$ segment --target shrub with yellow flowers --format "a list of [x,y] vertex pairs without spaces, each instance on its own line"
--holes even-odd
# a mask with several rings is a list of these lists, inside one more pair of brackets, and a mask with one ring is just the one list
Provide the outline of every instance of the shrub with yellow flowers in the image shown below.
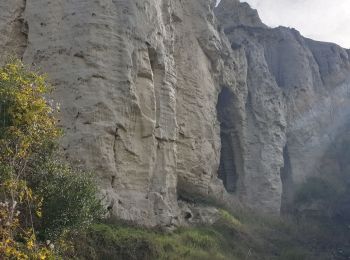
[[[12,60],[0,69],[0,259],[56,259],[57,250],[53,247],[53,242],[48,242],[48,236],[53,235],[53,239],[62,240],[61,234],[66,234],[73,228],[83,228],[91,223],[98,216],[102,214],[101,205],[97,195],[97,189],[91,176],[81,171],[75,171],[64,163],[62,163],[56,158],[57,142],[62,133],[57,124],[56,114],[58,113],[58,107],[51,101],[47,97],[52,89],[44,76],[29,70],[18,60]],[[75,185],[66,185],[64,193],[60,193],[63,182],[71,183]],[[64,223],[57,221],[65,215]],[[55,205],[61,205],[58,210]],[[39,234],[43,234],[39,240]],[[82,204],[88,202],[87,206]],[[67,209],[66,205],[71,205]]]
[[37,242],[34,226],[35,219],[41,217],[41,211],[42,199],[33,193],[27,182],[29,172],[28,167],[43,148],[56,140],[60,134],[54,114],[55,110],[47,101],[45,96],[51,90],[44,77],[28,70],[19,60],[14,60],[0,69],[0,194],[0,258],[11,259],[48,259],[53,257],[53,251]]

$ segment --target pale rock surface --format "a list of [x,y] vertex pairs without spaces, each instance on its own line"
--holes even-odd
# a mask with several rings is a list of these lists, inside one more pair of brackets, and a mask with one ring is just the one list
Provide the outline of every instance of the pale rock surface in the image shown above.
[[[129,220],[150,226],[171,226],[181,224],[183,215],[178,205],[178,196],[187,192],[223,199],[231,199],[216,174],[220,158],[220,128],[217,120],[216,103],[222,81],[233,90],[237,91],[235,73],[230,73],[239,68],[224,37],[219,33],[213,11],[215,1],[143,0],[49,1],[39,0],[15,1],[5,0],[0,11],[0,28],[5,36],[0,43],[6,53],[11,47],[15,50],[22,48],[18,53],[26,63],[41,69],[48,74],[56,88],[55,99],[62,104],[61,124],[66,132],[61,144],[66,157],[74,163],[92,170],[98,174],[103,195],[111,214]],[[27,25],[28,30],[24,33],[20,25]]]
[[[247,13],[247,5],[231,0],[222,0],[216,11],[217,16],[221,23],[224,31],[227,35],[231,43],[232,49],[241,50],[245,53],[248,69],[247,67],[246,81],[248,88],[248,95],[245,104],[245,119],[241,122],[236,120],[232,123],[236,128],[243,127],[243,133],[236,132],[236,138],[240,140],[241,144],[239,147],[233,146],[234,154],[241,154],[241,160],[235,158],[234,166],[238,180],[237,187],[237,193],[246,204],[265,212],[272,213],[278,213],[281,205],[282,188],[282,184],[280,176],[280,170],[284,164],[282,151],[286,140],[286,112],[283,93],[274,80],[274,76],[270,73],[269,66],[265,58],[265,54],[258,41],[254,36],[250,36],[250,28],[256,28],[256,30],[269,30],[261,22],[255,11],[251,10],[249,19],[240,13]],[[240,34],[235,32],[242,30]],[[241,164],[241,167],[236,167]]]
[[27,40],[28,28],[23,16],[24,12],[25,4],[25,0],[6,0],[0,2],[0,46],[1,50],[0,57],[0,62],[2,65],[4,61],[12,55],[17,55],[22,56],[27,44]]
[[74,0],[5,0],[0,2],[1,63],[5,62],[5,55],[15,53],[23,58],[24,62],[47,73],[56,89],[54,97],[62,106],[61,124],[66,134],[60,143],[65,156],[75,164],[96,172],[105,202],[112,215],[146,225],[172,227],[193,221],[212,223],[219,213],[213,208],[198,206],[195,202],[196,198],[206,198],[233,206],[240,202],[264,212],[279,214],[282,197],[287,201],[292,195],[295,183],[301,183],[309,176],[318,173],[317,167],[332,143],[333,134],[337,137],[346,130],[342,125],[349,114],[349,52],[333,44],[315,42],[301,37],[297,31],[286,28],[270,29],[262,23],[255,10],[237,0],[222,0],[214,15],[215,0],[96,0],[92,1]]
[[179,208],[180,206],[182,213],[183,211],[183,217],[185,221],[184,223],[188,225],[196,225],[200,224],[211,225],[218,221],[219,220],[221,216],[220,214],[220,210],[215,207],[211,206],[197,205],[195,204],[182,201],[179,201]]
[[[248,73],[247,82],[250,95],[251,121],[253,125],[247,127],[247,133],[253,132],[253,136],[267,134],[263,141],[263,147],[273,148],[269,153],[266,149],[259,156],[255,155],[257,165],[265,165],[270,160],[276,162],[265,169],[278,175],[280,165],[284,166],[281,170],[281,178],[284,185],[283,194],[287,207],[292,199],[294,190],[309,177],[321,175],[325,172],[324,167],[325,154],[333,146],[341,131],[343,134],[349,131],[348,124],[350,113],[350,60],[349,51],[341,48],[335,44],[318,42],[302,37],[296,30],[282,27],[274,28],[269,28],[262,26],[259,18],[251,18],[247,21],[245,17],[238,19],[239,15],[232,15],[231,12],[246,13],[246,4],[240,4],[235,0],[222,0],[216,11],[217,16],[223,26],[223,30],[228,37],[233,48],[244,49],[248,60]],[[328,174],[335,174],[339,169],[337,159],[328,165]],[[269,108],[255,105],[256,100],[266,100],[259,104],[267,105],[270,101]],[[255,169],[251,174],[257,176],[267,173]],[[255,144],[249,149],[254,152],[259,146]],[[231,5],[240,6],[234,10],[230,9]],[[262,192],[254,190],[253,197]],[[257,209],[262,202],[257,200]],[[284,158],[284,164],[281,158],[282,154]],[[253,180],[249,183],[258,183]]]

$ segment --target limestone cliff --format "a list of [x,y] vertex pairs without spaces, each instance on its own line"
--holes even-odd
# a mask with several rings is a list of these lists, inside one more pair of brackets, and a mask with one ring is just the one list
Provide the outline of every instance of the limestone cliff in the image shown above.
[[[178,204],[178,195],[196,193],[205,196],[211,195],[220,198],[228,196],[217,175],[220,157],[220,129],[216,109],[217,98],[221,83],[236,89],[236,73],[230,73],[240,69],[239,62],[231,57],[229,45],[218,31],[213,11],[214,1],[143,0],[53,1],[7,1],[1,4],[0,29],[5,36],[0,42],[5,54],[15,50],[25,62],[43,70],[49,76],[56,88],[55,98],[62,106],[62,123],[65,133],[61,143],[66,156],[76,164],[89,168],[98,174],[102,191],[109,209],[113,215],[147,225],[173,225],[181,222],[182,216]],[[223,74],[225,67],[231,72]]]
[[16,52],[27,63],[47,73],[56,89],[55,98],[62,106],[61,124],[66,134],[61,142],[65,156],[77,165],[86,167],[96,172],[108,208],[113,215],[150,226],[158,225],[169,226],[180,224],[193,216],[183,212],[191,209],[183,202],[197,196],[208,197],[231,204],[240,201],[261,211],[279,214],[282,196],[289,200],[294,182],[302,182],[305,177],[316,173],[325,151],[332,143],[332,136],[348,115],[349,97],[347,86],[350,67],[349,52],[333,44],[316,42],[302,37],[297,31],[286,28],[269,28],[262,23],[255,10],[235,0],[222,0],[214,15],[215,0],[107,0],[83,1],[5,0],[0,3],[1,58]]
[[[247,80],[249,97],[248,101],[250,124],[245,132],[261,138],[255,139],[249,139],[248,142],[253,144],[250,148],[251,153],[255,153],[255,164],[258,168],[253,169],[251,175],[266,176],[265,170],[282,178],[284,204],[287,208],[293,196],[294,189],[309,177],[325,174],[336,174],[339,170],[339,160],[344,160],[340,156],[332,161],[326,155],[339,141],[339,135],[346,137],[349,131],[348,124],[350,108],[350,51],[341,48],[335,44],[318,42],[303,37],[294,29],[282,27],[274,28],[266,28],[257,17],[248,19],[237,14],[246,12],[246,4],[231,0],[222,0],[216,11],[217,16],[221,23],[224,31],[231,43],[232,48],[243,49],[248,61],[248,75]],[[260,193],[265,193],[256,186],[253,192],[253,197]],[[269,160],[274,161],[275,167],[264,167]],[[261,202],[258,198],[256,207],[261,207]],[[265,151],[258,147],[265,147]],[[283,165],[280,172],[279,165]],[[256,184],[256,180],[249,182]],[[275,196],[279,189],[275,189]]]

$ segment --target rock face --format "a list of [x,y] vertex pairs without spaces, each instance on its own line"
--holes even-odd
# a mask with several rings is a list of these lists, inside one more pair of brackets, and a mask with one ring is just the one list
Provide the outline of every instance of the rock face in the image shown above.
[[75,164],[86,167],[97,173],[103,195],[112,215],[150,226],[160,225],[167,226],[179,225],[187,221],[189,210],[207,218],[211,211],[188,205],[184,202],[207,198],[230,204],[240,201],[249,206],[275,215],[280,212],[282,197],[286,203],[291,199],[295,183],[302,183],[307,176],[316,175],[324,153],[332,143],[332,138],[339,138],[335,131],[340,128],[349,113],[350,52],[332,44],[316,42],[302,37],[297,31],[286,28],[269,28],[262,23],[255,10],[235,0],[222,0],[214,15],[215,0],[107,0],[83,1],[5,0],[0,5],[1,57],[5,57],[7,53],[17,53],[26,63],[45,71],[56,88],[55,97],[62,107],[61,123],[66,133],[61,143],[65,156]]
[[[248,62],[248,74],[247,78],[248,92],[248,125],[246,132],[251,147],[247,149],[249,154],[254,153],[256,167],[251,173],[254,179],[250,183],[257,184],[256,179],[273,174],[281,177],[283,188],[283,207],[287,207],[292,199],[295,188],[309,177],[325,174],[335,174],[341,170],[338,166],[340,158],[331,162],[325,168],[325,158],[328,150],[339,141],[339,135],[345,137],[349,131],[348,124],[350,112],[350,51],[341,48],[335,44],[318,42],[303,37],[294,29],[280,27],[272,29],[263,25],[257,16],[253,17],[253,12],[248,20],[246,16],[240,17],[239,13],[246,13],[246,5],[232,0],[223,0],[215,12],[221,23],[224,31],[230,41],[232,48],[244,49]],[[279,181],[277,176],[274,185],[275,189],[270,189],[271,196],[275,198],[280,191]],[[256,198],[257,194],[266,193],[269,187],[260,186],[263,190],[253,189],[252,197]],[[263,205],[260,199],[256,199],[258,209]],[[250,168],[242,174],[248,174]],[[237,8],[232,12],[232,6]],[[252,204],[250,199],[247,204]],[[263,206],[273,205],[268,201],[268,205]]]
[[[177,0],[68,1],[12,1],[8,0],[2,9],[0,27],[6,36],[0,43],[5,50],[16,43],[23,48],[19,53],[27,64],[42,68],[49,76],[56,88],[55,97],[62,107],[62,123],[65,133],[61,143],[67,157],[73,163],[93,170],[98,174],[102,191],[111,214],[146,225],[174,225],[181,223],[182,213],[178,204],[178,196],[184,197],[193,193],[220,198],[229,197],[217,175],[220,158],[220,130],[216,109],[217,98],[221,85],[226,85],[236,91],[236,73],[230,73],[241,68],[231,54],[229,44],[218,31],[213,11],[214,3],[210,1],[190,1],[183,3]],[[25,23],[28,29],[25,35],[21,27]],[[228,72],[224,74],[225,67]]]
[[26,5],[24,0],[15,0],[11,1],[7,0],[0,3],[0,32],[2,36],[0,40],[1,54],[0,52],[1,61],[4,61],[10,55],[15,55],[22,56],[27,44],[28,27],[23,15],[24,11]]

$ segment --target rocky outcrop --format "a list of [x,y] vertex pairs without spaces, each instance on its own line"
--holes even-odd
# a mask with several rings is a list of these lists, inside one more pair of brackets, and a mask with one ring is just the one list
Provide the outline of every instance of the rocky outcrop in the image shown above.
[[[246,133],[252,132],[254,136],[259,136],[259,141],[249,138],[248,142],[254,144],[248,149],[253,153],[259,150],[259,154],[254,155],[256,168],[252,171],[251,175],[268,175],[263,169],[278,176],[281,165],[281,179],[284,185],[283,197],[287,205],[292,200],[293,194],[297,186],[305,181],[308,177],[321,175],[325,173],[324,158],[326,151],[334,145],[340,130],[343,132],[349,118],[350,106],[349,92],[350,80],[350,60],[349,51],[341,48],[335,44],[318,42],[302,37],[296,30],[282,27],[270,28],[263,26],[257,17],[248,19],[231,14],[232,12],[245,13],[246,5],[232,0],[222,0],[216,11],[217,16],[223,26],[223,30],[229,39],[233,48],[243,49],[248,61],[248,75],[247,80],[249,96],[249,122]],[[333,161],[327,168],[333,168],[333,174],[340,170]],[[274,195],[278,194],[280,190],[276,177]],[[254,189],[253,197],[262,192]],[[256,207],[261,208],[261,202],[258,198]],[[231,5],[238,6],[235,10],[230,9]],[[271,160],[272,164],[262,167]],[[266,147],[262,151],[259,146]],[[256,180],[249,183],[257,184]]]
[[[113,215],[150,226],[158,225],[169,226],[180,224],[184,217],[178,203],[178,197],[186,198],[192,194],[199,194],[223,200],[230,197],[217,176],[220,158],[220,130],[216,109],[217,97],[222,84],[238,93],[236,75],[241,67],[240,62],[233,57],[228,43],[217,29],[216,20],[213,13],[214,1],[137,0],[113,1],[8,1],[0,13],[2,27],[6,36],[0,44],[10,48],[13,42],[19,42],[24,49],[18,53],[26,63],[44,69],[56,87],[55,98],[62,106],[61,123],[66,134],[60,143],[67,158],[75,164],[89,168],[98,174],[102,191],[108,208]],[[19,24],[27,24],[28,31],[23,38]],[[10,12],[17,9],[15,14]]]
[[0,46],[1,50],[0,56],[1,60],[0,62],[2,63],[8,58],[15,55],[22,56],[27,44],[28,26],[24,18],[24,11],[26,3],[25,0],[14,0],[12,1],[2,1],[0,4],[0,32],[2,36],[0,40]]
[[324,151],[332,144],[332,135],[348,115],[348,98],[349,52],[333,44],[316,42],[302,37],[297,31],[283,27],[272,29],[262,23],[255,10],[237,0],[222,0],[214,15],[215,1],[205,0],[182,1],[178,0],[117,0],[77,1],[10,0],[0,3],[0,30],[4,36],[0,40],[2,55],[15,52],[27,63],[46,72],[57,89],[54,94],[62,109],[61,124],[66,134],[60,143],[65,156],[75,164],[96,171],[106,205],[112,215],[150,226],[160,225],[169,227],[201,219],[211,221],[217,213],[214,209],[197,207],[196,198],[219,201],[231,205],[240,201],[247,205],[265,212],[276,214],[280,212],[282,196],[287,201],[291,198],[295,184],[316,173]]

